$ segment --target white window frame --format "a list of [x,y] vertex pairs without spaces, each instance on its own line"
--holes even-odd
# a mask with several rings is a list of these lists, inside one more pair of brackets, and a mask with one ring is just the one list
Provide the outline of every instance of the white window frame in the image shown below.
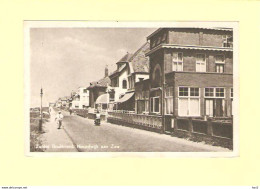
[[[197,53],[196,56],[196,72],[206,72],[207,71],[206,60],[206,54],[204,53]],[[204,57],[204,61],[199,61],[198,59],[198,55],[203,55]],[[204,71],[200,71],[202,70],[202,64],[205,68],[205,70]],[[199,70],[197,70],[197,66],[199,65]]]
[[[205,87],[204,90],[204,98],[225,98],[226,97],[225,92],[226,94],[226,89],[224,87]],[[216,89],[219,88],[224,89],[224,96],[222,97],[217,97],[216,94]],[[211,88],[212,89],[213,88],[213,96],[206,96],[206,88]]]
[[[178,89],[178,115],[179,113],[179,109],[180,99],[188,99],[188,115],[182,116],[184,117],[197,116],[201,116],[201,109],[200,105],[201,105],[200,99],[201,89],[198,87],[179,86]],[[190,109],[191,111],[190,102],[191,99],[198,99],[199,101],[199,114],[197,115],[190,115]],[[179,93],[181,87],[188,88],[188,96],[180,96]],[[190,96],[190,88],[198,88],[199,90],[199,95],[197,96]]]
[[[150,101],[152,100],[153,102],[153,106],[151,106],[152,110],[151,108],[151,113],[154,113],[159,114],[160,112],[161,106],[160,101],[160,97],[158,96],[154,96],[156,97],[152,97],[151,96]],[[157,112],[153,111],[155,110],[155,99],[158,98],[159,100],[159,111]]]
[[[223,54],[216,54],[215,57],[215,68],[217,73],[224,73],[225,68],[224,64],[225,65],[225,55]],[[217,72],[217,66],[223,66],[223,72]],[[218,56],[223,56],[223,60],[224,60],[223,62],[219,61],[217,61],[216,57]]]
[[[167,113],[167,109],[166,102],[167,99],[172,99],[173,101],[173,94],[174,90],[173,92],[173,87],[167,87],[166,90],[172,91],[172,94],[171,95],[167,95],[167,92],[165,92],[165,114],[167,115],[171,115],[174,113]],[[174,111],[174,106],[173,109]],[[173,104],[172,105],[173,107]]]
[[[172,71],[183,71],[183,52],[173,52],[172,54]],[[174,60],[173,58],[173,54],[176,53],[177,53],[177,60]],[[178,70],[177,67],[178,69],[178,64],[180,64],[181,62],[182,67],[181,65],[181,70]],[[179,55],[178,57],[179,53],[182,55],[182,60],[179,60]],[[174,67],[174,63],[176,63],[176,69],[176,70],[173,69]]]

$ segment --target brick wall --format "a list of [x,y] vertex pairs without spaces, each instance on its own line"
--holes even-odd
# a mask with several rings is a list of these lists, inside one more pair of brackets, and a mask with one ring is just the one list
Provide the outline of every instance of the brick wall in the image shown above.
[[174,115],[178,117],[178,86],[199,87],[200,89],[200,107],[201,115],[205,115],[204,105],[205,107],[204,100],[204,88],[207,87],[225,87],[225,100],[227,116],[230,116],[230,108],[231,104],[230,99],[230,90],[233,86],[233,75],[231,74],[208,73],[202,73],[182,72],[173,72],[166,75],[166,82],[170,83],[174,82],[173,87],[174,85]]
[[206,58],[206,71],[209,72],[216,72],[215,56],[220,54],[225,56],[224,73],[233,73],[233,63],[232,52],[221,52],[211,51],[193,50],[173,49],[166,49],[165,48],[164,53],[165,73],[168,73],[172,71],[172,53],[175,52],[182,52],[183,54],[183,71],[192,72],[196,72],[196,55],[199,53],[205,54]]
[[169,44],[191,45],[210,46],[218,47],[222,47],[223,40],[222,36],[225,35],[232,35],[232,31],[224,31],[208,30],[200,29],[182,28],[173,28],[175,29],[170,29],[168,33],[169,37]]

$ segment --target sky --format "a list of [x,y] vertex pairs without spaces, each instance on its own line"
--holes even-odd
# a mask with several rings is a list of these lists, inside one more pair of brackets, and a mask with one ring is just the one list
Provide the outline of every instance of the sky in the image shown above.
[[116,62],[122,58],[127,52],[133,53],[141,47],[146,41],[146,37],[157,29],[155,28],[32,28],[30,31],[30,88],[31,92],[30,101],[30,106],[35,107],[40,106],[40,88],[43,87],[43,106],[48,106],[48,102],[55,102],[59,97],[70,96],[72,91],[76,91],[78,87],[88,87],[90,82],[98,80],[104,77],[105,71],[105,66],[108,65],[109,73],[113,72],[116,68]]

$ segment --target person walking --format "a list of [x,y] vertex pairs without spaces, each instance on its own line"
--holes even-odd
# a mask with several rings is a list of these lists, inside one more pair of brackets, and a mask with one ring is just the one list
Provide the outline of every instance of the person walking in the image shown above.
[[57,121],[58,127],[58,129],[60,129],[62,125],[62,121],[64,116],[61,114],[61,111],[59,111],[55,118],[55,121]]

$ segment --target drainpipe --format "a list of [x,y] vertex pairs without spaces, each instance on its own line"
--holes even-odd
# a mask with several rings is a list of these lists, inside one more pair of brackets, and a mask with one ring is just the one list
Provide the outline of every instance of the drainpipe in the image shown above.
[[162,89],[162,96],[161,101],[162,99],[162,131],[160,132],[165,133],[165,83],[163,80]]

